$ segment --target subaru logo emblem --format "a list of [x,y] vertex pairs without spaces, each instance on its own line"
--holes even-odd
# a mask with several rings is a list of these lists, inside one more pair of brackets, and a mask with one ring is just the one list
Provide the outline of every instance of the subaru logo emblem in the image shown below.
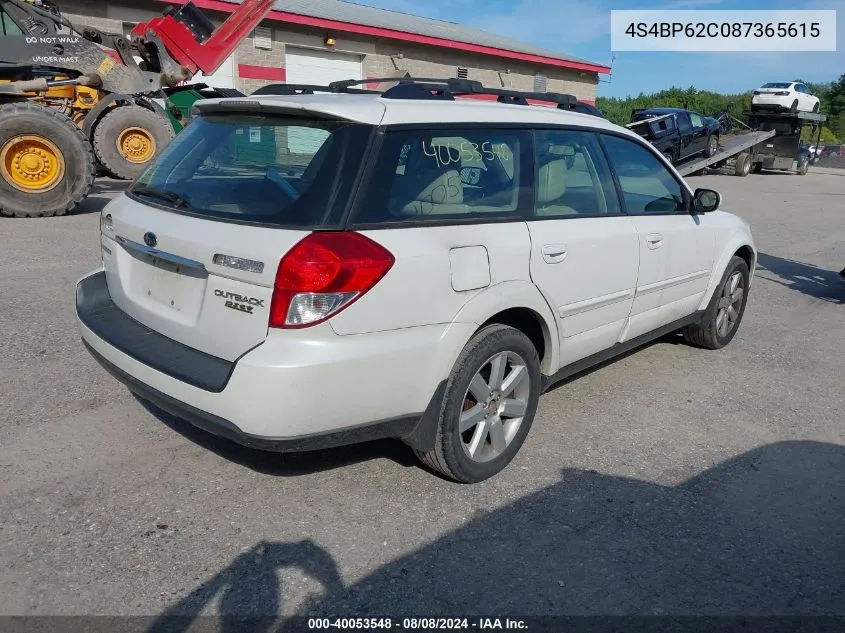
[[157,246],[157,238],[155,234],[151,232],[147,232],[144,236],[144,243],[149,247],[153,248]]

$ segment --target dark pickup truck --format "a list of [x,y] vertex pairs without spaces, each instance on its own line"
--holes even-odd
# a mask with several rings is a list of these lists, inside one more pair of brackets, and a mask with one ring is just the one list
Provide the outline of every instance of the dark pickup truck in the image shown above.
[[662,107],[634,111],[631,124],[627,126],[653,144],[671,163],[675,164],[699,155],[707,157],[713,156],[718,150],[720,128],[717,120],[683,109]]

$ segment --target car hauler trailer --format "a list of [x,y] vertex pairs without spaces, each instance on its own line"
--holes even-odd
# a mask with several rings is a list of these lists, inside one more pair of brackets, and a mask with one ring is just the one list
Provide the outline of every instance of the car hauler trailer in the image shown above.
[[[719,145],[717,152],[712,155],[681,162],[675,165],[676,170],[683,176],[693,174],[711,166],[717,165],[721,167],[728,165],[734,168],[734,173],[739,176],[744,176],[748,174],[753,162],[753,148],[759,144],[775,136],[776,132],[771,130],[753,130],[732,139],[724,145]],[[667,114],[637,121],[630,123],[626,127],[646,138],[659,149],[663,148],[661,142],[670,137],[673,133],[677,136],[676,125],[661,125],[660,121],[670,118],[674,118],[675,114]],[[663,131],[657,129],[666,127]]]
[[[678,164],[675,169],[683,176],[691,175],[709,168],[730,168],[735,175],[743,177],[752,171],[759,172],[763,170],[792,170],[801,175],[806,174],[810,165],[817,159],[808,151],[801,148],[801,132],[807,125],[812,126],[817,146],[820,140],[821,126],[826,120],[826,115],[809,112],[751,112],[746,115],[749,121],[748,131],[725,142],[714,155]],[[666,115],[631,123],[627,127],[649,139],[645,125],[667,117]]]

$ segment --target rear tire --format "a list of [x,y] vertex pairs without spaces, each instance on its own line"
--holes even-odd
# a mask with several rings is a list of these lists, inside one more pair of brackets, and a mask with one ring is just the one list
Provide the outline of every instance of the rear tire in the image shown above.
[[683,334],[686,341],[695,346],[713,350],[721,349],[730,343],[739,328],[747,303],[750,272],[747,263],[740,257],[734,256],[730,261],[721,281],[712,299],[707,311],[709,318],[707,322],[690,326],[684,329]]
[[705,157],[709,158],[713,156],[718,152],[719,138],[717,135],[711,135],[708,139],[707,143],[707,147],[705,151]]
[[663,151],[663,155],[670,164],[674,165],[675,160],[674,159],[674,155],[673,153],[669,151],[665,151],[664,153]]
[[175,136],[172,124],[167,118],[141,106],[135,105],[115,107],[107,112],[96,125],[93,135],[93,147],[98,160],[112,177],[124,180],[135,180],[156,159]]
[[743,152],[736,158],[735,169],[735,176],[744,177],[748,175],[751,169],[752,160],[750,154]]
[[820,109],[820,104],[818,101],[813,107],[812,112],[814,113],[818,113]]
[[541,377],[537,351],[527,336],[515,328],[496,324],[480,330],[469,342],[459,357],[448,379],[441,406],[434,450],[429,452],[415,451],[422,462],[449,478],[462,483],[476,483],[494,476],[509,464],[524,442],[535,416],[540,390]]
[[793,113],[798,111],[798,100],[794,100],[790,108],[790,111],[793,112]]
[[22,101],[3,104],[0,108],[0,215],[12,217],[46,217],[63,215],[72,211],[87,197],[93,187],[96,171],[96,162],[90,145],[81,130],[67,117],[51,109]]

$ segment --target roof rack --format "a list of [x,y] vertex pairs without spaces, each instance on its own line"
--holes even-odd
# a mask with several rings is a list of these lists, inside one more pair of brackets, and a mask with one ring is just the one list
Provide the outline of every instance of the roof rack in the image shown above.
[[363,89],[349,89],[333,88],[332,85],[325,86],[305,84],[272,84],[261,87],[251,94],[254,96],[260,96],[264,95],[281,96],[299,95],[306,94],[310,95],[316,92],[326,92],[358,94],[380,94],[380,91]]
[[[336,81],[324,86],[301,84],[271,84],[258,89],[252,95],[257,96],[265,95],[284,96],[319,93],[378,94],[387,99],[442,100],[454,100],[456,96],[477,95],[487,95],[496,96],[499,103],[518,105],[530,105],[529,100],[553,103],[560,109],[569,110],[574,109],[578,103],[577,98],[569,94],[546,92],[526,92],[496,88],[489,88],[474,80],[451,78],[440,78],[393,77],[389,78],[370,78],[363,80],[351,80]],[[396,84],[384,91],[361,88],[355,86],[384,83]]]
[[468,95],[490,95],[498,97],[497,102],[518,105],[529,105],[528,99],[556,104],[561,109],[572,109],[577,103],[577,98],[570,94],[547,92],[528,92],[486,87],[479,81],[455,78],[426,78],[410,77],[394,78],[371,78],[364,80],[349,80],[334,82],[328,85],[334,91],[344,91],[361,84],[395,83],[396,85],[382,93],[382,98],[395,99],[436,99],[453,100],[455,96]]

